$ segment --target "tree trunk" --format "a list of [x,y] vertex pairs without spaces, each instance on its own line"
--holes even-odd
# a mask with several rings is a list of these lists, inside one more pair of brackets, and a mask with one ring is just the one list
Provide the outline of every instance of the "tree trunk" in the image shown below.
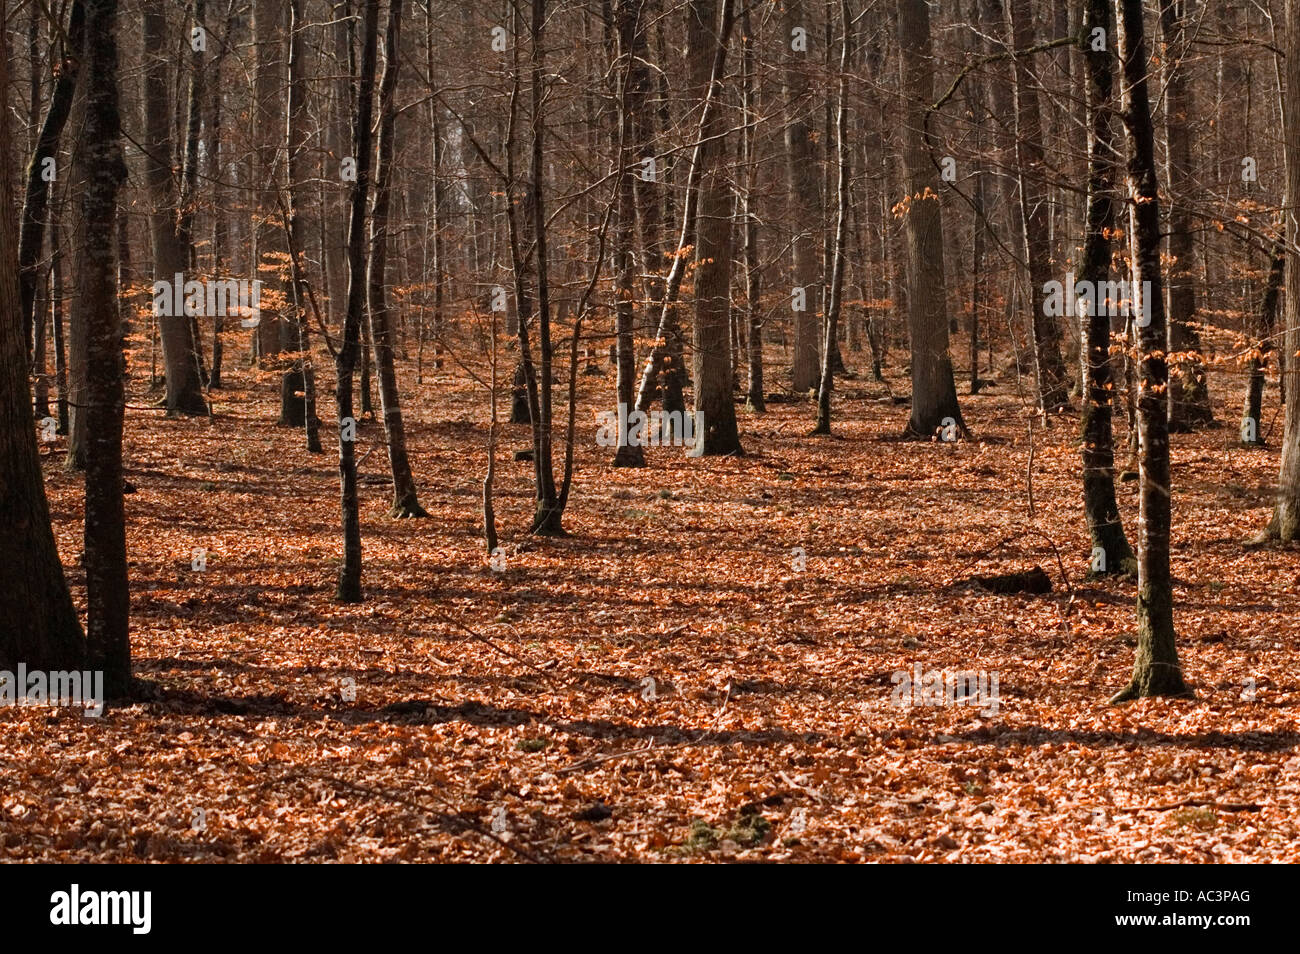
[[303,154],[308,136],[305,120],[303,46],[300,32],[303,28],[303,0],[291,0],[288,62],[286,143],[287,147],[287,231],[285,243],[289,248],[291,262],[288,303],[290,314],[281,327],[291,332],[290,347],[298,355],[282,379],[281,424],[292,418],[295,426],[303,426],[308,453],[322,453],[316,404],[316,386],[309,334],[303,301],[308,291],[303,277],[302,232],[298,198],[299,184],[303,178]]
[[837,339],[844,280],[849,194],[850,154],[845,141],[847,101],[847,79],[851,42],[852,21],[846,0],[840,0],[841,21],[844,32],[839,69],[838,98],[834,128],[837,160],[836,223],[832,253],[831,276],[823,337],[821,373],[819,389],[817,423],[813,433],[830,435],[831,431],[831,398],[838,354]]
[[79,140],[86,153],[86,175],[81,204],[84,232],[79,271],[87,346],[87,384],[84,560],[87,585],[87,630],[89,665],[104,672],[104,692],[110,696],[124,696],[130,688],[129,595],[123,489],[124,360],[120,335],[116,265],[113,249],[118,190],[127,175],[119,141],[120,125],[117,82],[116,0],[87,0],[86,51],[87,95],[84,126]]
[[933,66],[929,10],[926,0],[898,0],[900,60],[906,115],[903,132],[903,159],[906,194],[902,203],[906,229],[909,266],[908,322],[911,340],[911,412],[906,434],[928,440],[950,419],[957,428],[965,430],[957,399],[950,355],[943,245],[943,220],[937,173],[927,151],[924,132],[924,111],[933,100]]
[[1116,703],[1139,697],[1189,694],[1179,663],[1173,622],[1170,565],[1171,484],[1167,410],[1164,393],[1169,379],[1165,354],[1167,334],[1160,260],[1161,239],[1153,128],[1147,86],[1148,61],[1144,33],[1142,0],[1116,0],[1119,54],[1123,72],[1123,114],[1128,143],[1127,181],[1134,274],[1142,293],[1141,311],[1138,319],[1140,380],[1138,399],[1140,454],[1137,644],[1132,682],[1112,699]]
[[81,49],[84,33],[84,0],[73,0],[67,31],[67,45],[59,44],[62,54],[60,67],[46,115],[36,141],[36,146],[26,171],[26,189],[22,212],[18,251],[21,310],[29,351],[32,346],[32,337],[35,315],[35,298],[41,275],[40,263],[46,222],[53,182],[46,179],[48,170],[57,181],[58,171],[56,163],[62,132],[70,115],[81,64]]
[[[1111,337],[1109,309],[1094,293],[1089,314],[1080,314],[1084,342],[1082,434],[1082,469],[1085,510],[1093,552],[1091,564],[1093,574],[1132,573],[1134,556],[1125,536],[1116,499],[1114,479]],[[1114,155],[1112,88],[1113,59],[1109,42],[1104,50],[1094,50],[1091,39],[1094,29],[1103,29],[1107,38],[1114,36],[1110,0],[1086,0],[1085,19],[1080,46],[1087,66],[1088,186],[1086,225],[1079,277],[1097,289],[1100,283],[1109,281],[1112,252],[1109,234],[1114,227]]]
[[369,318],[375,365],[379,378],[379,391],[394,492],[390,516],[402,518],[428,517],[427,511],[420,505],[407,450],[394,353],[395,327],[385,292],[389,211],[395,147],[397,77],[400,60],[400,28],[402,0],[390,0],[385,41],[385,65],[380,87],[380,122],[375,194],[371,222],[371,256],[369,276]]
[[1264,366],[1272,350],[1278,300],[1286,265],[1286,252],[1279,242],[1270,257],[1270,266],[1264,294],[1253,327],[1252,351],[1248,360],[1248,385],[1244,403],[1240,434],[1242,443],[1251,446],[1264,446],[1265,440],[1262,425],[1262,401],[1265,382]]
[[[5,514],[6,531],[0,535],[0,668],[12,672],[21,661],[34,670],[82,669],[85,644],[52,531],[28,389],[28,362],[18,277],[18,254],[12,227],[14,207],[8,174],[0,176],[0,513]],[[0,115],[0,169],[11,170],[13,145],[8,110]],[[0,47],[0,89],[9,90],[8,53]]]
[[1182,59],[1190,53],[1186,35],[1187,0],[1161,0],[1159,16],[1163,45],[1165,121],[1170,195],[1168,218],[1169,292],[1169,352],[1173,360],[1168,392],[1168,409],[1171,431],[1187,431],[1214,421],[1199,333],[1194,323],[1196,315],[1194,233],[1190,207],[1195,190],[1190,126],[1195,110],[1188,74],[1189,63]]
[[643,0],[615,0],[616,54],[621,73],[616,140],[619,182],[618,186],[614,251],[616,344],[616,402],[619,419],[618,440],[613,462],[614,467],[642,467],[645,461],[642,443],[628,441],[633,429],[623,425],[622,419],[633,407],[635,380],[635,301],[637,293],[634,252],[636,207],[636,187],[631,169],[634,158],[634,134],[643,111],[645,90],[634,61],[639,46],[643,47],[644,26],[641,20],[645,5]]
[[[1045,288],[1051,277],[1048,194],[1042,179],[1046,171],[1042,139],[1039,98],[1028,55],[1014,56],[1014,81],[1016,156],[1025,257],[1028,264],[1029,292],[1040,406],[1045,413],[1069,407],[1069,384],[1060,349],[1061,330],[1055,319],[1045,313]],[[1029,49],[1035,42],[1030,0],[1007,0],[1007,16],[1013,47],[1021,51]]]
[[[726,163],[726,124],[720,111],[714,110],[703,127],[704,143],[697,160],[701,163],[697,240],[694,258],[695,313],[693,327],[692,372],[696,413],[702,420],[702,430],[696,434],[690,456],[743,454],[738,435],[733,394],[730,346],[730,281],[732,250],[732,190]],[[726,55],[718,49],[728,42],[734,19],[734,0],[691,0],[687,10],[687,56],[693,93],[701,105],[721,97],[722,71],[713,72],[712,63]]]
[[[145,177],[153,204],[150,220],[154,280],[172,286],[178,275],[184,276],[189,269],[190,252],[178,231],[179,194],[172,170],[174,144],[171,103],[172,95],[168,66],[172,53],[167,31],[164,0],[143,0],[143,35],[145,52],[144,87],[146,153],[144,157]],[[183,314],[158,316],[166,377],[165,406],[169,415],[206,415],[208,410],[202,392],[193,321]]]
[[765,413],[763,362],[762,274],[760,264],[758,219],[753,206],[757,189],[758,167],[756,159],[757,115],[757,98],[754,47],[750,13],[754,0],[743,0],[742,28],[742,104],[744,119],[742,130],[742,160],[745,173],[745,187],[741,197],[746,288],[748,388],[746,406],[755,414]]
[[343,534],[343,558],[336,597],[341,602],[359,602],[363,599],[361,581],[362,560],[355,446],[356,422],[353,412],[353,378],[361,348],[361,329],[364,317],[367,287],[365,244],[365,222],[370,178],[373,101],[376,68],[379,0],[363,0],[363,37],[353,127],[353,154],[356,160],[356,181],[352,184],[347,252],[349,268],[347,302],[342,339],[336,358],[336,398],[338,422],[341,519]]
[[[820,287],[819,238],[817,234],[822,222],[822,199],[819,178],[814,129],[809,120],[813,110],[806,47],[807,37],[814,34],[802,0],[789,0],[785,4],[780,38],[785,62],[782,77],[785,118],[785,147],[789,222],[794,230],[793,247],[793,285],[804,290],[804,309],[794,311],[794,351],[792,371],[792,389],[799,394],[805,394],[818,385],[818,329],[816,293]],[[804,51],[792,49],[793,33],[797,29],[805,30]]]

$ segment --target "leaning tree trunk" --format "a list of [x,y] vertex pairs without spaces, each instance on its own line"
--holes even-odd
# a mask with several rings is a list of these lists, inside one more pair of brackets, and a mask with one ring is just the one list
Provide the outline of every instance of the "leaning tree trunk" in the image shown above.
[[116,264],[113,247],[118,191],[127,174],[121,151],[117,79],[116,0],[87,0],[86,78],[87,94],[84,126],[79,140],[86,153],[86,174],[81,203],[84,233],[78,270],[87,344],[86,398],[85,545],[88,656],[91,668],[103,670],[105,694],[116,697],[128,693],[130,682],[129,597],[123,488],[124,359],[120,334]]
[[62,133],[70,114],[81,64],[81,49],[84,33],[84,2],[74,0],[69,16],[66,48],[61,42],[62,58],[50,102],[26,174],[26,191],[23,205],[18,249],[20,277],[21,312],[30,350],[35,316],[35,300],[41,274],[40,261],[52,186],[58,177],[57,159]]
[[394,353],[395,322],[388,305],[385,287],[388,237],[388,221],[395,149],[396,99],[402,0],[390,0],[385,43],[385,65],[380,87],[379,155],[371,223],[371,256],[369,276],[369,318],[375,365],[379,378],[379,391],[394,492],[390,516],[402,518],[428,517],[428,513],[420,504],[407,450]]
[[336,358],[336,398],[338,422],[341,520],[343,533],[343,558],[336,597],[341,602],[360,602],[362,598],[361,574],[362,564],[355,437],[357,423],[353,414],[355,369],[361,348],[360,342],[366,295],[365,224],[371,161],[371,129],[376,66],[379,0],[365,0],[363,18],[363,37],[353,127],[353,152],[356,162],[356,179],[351,189],[347,254],[349,267],[346,310],[342,338]]
[[1029,0],[1007,0],[1007,14],[1013,47],[1023,54],[1014,57],[1014,80],[1016,155],[1025,254],[1028,265],[1029,293],[1040,405],[1045,412],[1056,411],[1069,405],[1069,386],[1060,348],[1061,329],[1054,318],[1045,312],[1046,287],[1051,277],[1048,195],[1043,180],[1046,170],[1042,138],[1039,98],[1028,55],[1023,53],[1033,45],[1034,31]]
[[898,0],[898,22],[902,83],[906,114],[903,125],[903,159],[906,195],[901,203],[905,221],[909,261],[908,317],[912,351],[911,358],[912,407],[906,433],[912,437],[932,438],[948,418],[957,428],[964,429],[957,398],[950,355],[943,241],[943,220],[937,172],[927,152],[924,130],[926,107],[933,102],[933,61],[927,0]]
[[1195,182],[1192,161],[1191,124],[1195,111],[1187,63],[1183,59],[1189,52],[1186,34],[1187,0],[1161,0],[1159,19],[1163,44],[1162,63],[1166,65],[1164,99],[1170,199],[1168,216],[1169,294],[1168,351],[1173,358],[1167,398],[1171,431],[1187,431],[1214,421],[1199,333],[1194,323],[1196,312],[1194,234],[1190,208]]
[[[1128,143],[1127,182],[1134,275],[1142,294],[1138,324],[1140,480],[1137,625],[1138,639],[1132,682],[1112,699],[1116,702],[1147,696],[1188,694],[1177,655],[1173,621],[1170,564],[1170,526],[1171,504],[1170,453],[1165,392],[1169,378],[1165,354],[1167,334],[1160,260],[1161,242],[1159,204],[1153,131],[1147,84],[1148,63],[1144,35],[1142,0],[1116,0],[1119,54],[1123,72],[1123,114]],[[1290,0],[1289,8],[1297,8],[1297,0]]]
[[[714,110],[703,128],[705,144],[697,159],[701,163],[697,242],[694,257],[695,314],[694,318],[692,368],[696,414],[702,417],[701,428],[695,433],[691,456],[743,454],[738,435],[733,394],[730,328],[730,282],[732,251],[732,191],[726,163],[726,124],[721,111]],[[687,56],[693,91],[700,104],[721,98],[722,69],[714,70],[713,63],[723,60],[734,20],[734,0],[722,0],[719,20],[719,0],[691,0],[687,14]]]
[[[8,175],[0,176],[0,513],[5,514],[6,531],[0,535],[0,668],[12,672],[20,662],[42,670],[81,669],[86,646],[54,539],[29,399],[27,354],[18,280],[18,257],[13,228],[13,199]],[[13,169],[8,111],[0,115],[0,169]],[[9,89],[7,51],[0,47],[0,89]]]
[[[1132,572],[1134,556],[1125,536],[1116,500],[1112,422],[1113,365],[1110,354],[1110,319],[1106,305],[1094,292],[1089,313],[1080,315],[1084,339],[1082,435],[1083,490],[1086,515],[1093,552],[1092,573],[1115,574]],[[1085,235],[1080,264],[1080,278],[1098,289],[1100,283],[1109,281],[1112,250],[1109,235],[1114,226],[1114,155],[1112,88],[1113,60],[1108,43],[1100,50],[1094,49],[1091,36],[1100,27],[1107,38],[1114,34],[1109,0],[1087,0],[1081,46],[1087,69],[1088,161],[1088,188]]]

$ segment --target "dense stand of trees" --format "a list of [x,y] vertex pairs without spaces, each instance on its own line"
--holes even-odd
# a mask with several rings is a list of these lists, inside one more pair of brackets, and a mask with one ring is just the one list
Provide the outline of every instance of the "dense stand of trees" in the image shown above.
[[[1269,374],[1284,366],[1287,397],[1300,393],[1300,230],[1293,210],[1300,180],[1300,0],[1210,5],[1199,0],[980,0],[943,6],[915,0],[503,0],[66,0],[49,4],[7,3],[0,262],[0,496],[18,531],[0,538],[0,661],[59,666],[91,659],[121,694],[130,682],[122,437],[128,348],[161,417],[204,416],[221,428],[211,400],[232,360],[255,364],[279,384],[279,424],[302,429],[309,453],[337,444],[343,553],[337,598],[364,599],[356,437],[376,385],[396,517],[425,518],[407,444],[403,408],[405,379],[477,345],[500,360],[515,419],[531,427],[535,534],[562,535],[574,468],[576,374],[609,353],[616,370],[607,401],[623,418],[612,464],[638,467],[684,438],[684,414],[699,414],[693,456],[744,454],[746,422],[775,398],[808,401],[810,430],[833,434],[835,378],[905,366],[912,386],[900,436],[945,441],[972,435],[957,384],[976,395],[1001,371],[1016,383],[1027,416],[1045,421],[1081,406],[1080,478],[1095,573],[1138,572],[1138,653],[1133,682],[1120,696],[1182,693],[1169,576],[1170,433],[1216,425],[1207,369],[1234,372],[1242,387],[1241,445],[1263,445],[1262,396]],[[34,431],[49,418],[68,439],[67,467],[85,472],[86,627],[77,622],[49,526]],[[1287,401],[1278,505],[1260,539],[1300,537],[1300,401]],[[1141,481],[1136,548],[1129,545],[1115,494],[1118,431]],[[335,440],[321,441],[317,367],[332,359]],[[488,550],[497,545],[489,475],[484,488]],[[257,301],[227,300],[239,281],[261,290]],[[191,290],[220,307],[173,308]],[[1091,288],[1079,306],[1070,279]]]

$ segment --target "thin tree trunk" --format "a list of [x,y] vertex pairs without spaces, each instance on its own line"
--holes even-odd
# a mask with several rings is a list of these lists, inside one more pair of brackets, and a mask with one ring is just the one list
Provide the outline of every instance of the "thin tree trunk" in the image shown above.
[[[1089,313],[1080,316],[1085,344],[1082,366],[1084,380],[1081,430],[1084,504],[1093,552],[1092,571],[1098,574],[1132,573],[1133,554],[1124,533],[1115,494],[1112,396],[1113,390],[1109,310],[1094,292]],[[1112,94],[1113,60],[1108,43],[1104,50],[1094,50],[1090,37],[1100,27],[1108,38],[1114,35],[1110,0],[1086,0],[1085,23],[1080,46],[1087,66],[1088,161],[1088,191],[1085,233],[1080,265],[1080,277],[1095,289],[1109,280],[1112,252],[1109,234],[1114,227],[1115,152]]]
[[814,227],[820,228],[822,202],[813,126],[807,120],[813,106],[809,91],[808,52],[792,49],[792,35],[795,28],[803,29],[806,37],[813,34],[802,0],[789,0],[784,4],[780,35],[785,63],[782,76],[785,116],[785,147],[789,219],[795,231],[793,242],[793,284],[805,291],[804,309],[794,312],[794,353],[792,371],[792,388],[796,393],[805,394],[818,385],[818,338],[817,307],[816,292],[821,285],[818,243]]
[[341,602],[359,602],[363,599],[361,581],[362,559],[355,445],[356,423],[353,404],[353,378],[361,348],[361,329],[364,317],[366,290],[365,220],[371,169],[371,136],[377,49],[379,0],[363,0],[363,37],[353,127],[353,154],[356,160],[356,181],[352,184],[347,252],[349,268],[347,303],[342,339],[336,359],[341,518],[343,534],[343,558],[336,597]]
[[400,32],[402,0],[390,0],[385,40],[385,64],[380,87],[380,121],[375,193],[371,222],[371,255],[369,277],[369,318],[375,365],[379,378],[379,392],[394,491],[390,516],[402,518],[428,517],[428,513],[420,504],[407,450],[394,353],[395,327],[385,292],[389,212],[395,151],[396,93],[400,51]]
[[1135,278],[1141,289],[1141,316],[1137,321],[1139,336],[1140,386],[1138,397],[1140,456],[1137,634],[1138,640],[1132,682],[1112,699],[1116,703],[1139,697],[1189,694],[1178,659],[1173,621],[1170,564],[1171,485],[1167,411],[1164,392],[1169,379],[1165,354],[1167,335],[1160,257],[1161,239],[1153,128],[1148,95],[1148,63],[1144,32],[1142,0],[1116,0],[1119,54],[1123,72],[1123,114],[1128,143],[1127,184]]
[[834,126],[837,158],[836,223],[831,270],[831,278],[823,338],[821,376],[819,390],[817,423],[813,433],[830,435],[831,431],[831,399],[838,352],[837,338],[844,280],[849,192],[850,152],[846,144],[847,80],[851,43],[852,20],[846,0],[840,0],[839,7],[844,32],[839,71],[838,101]]
[[1186,37],[1187,0],[1161,0],[1159,19],[1163,44],[1165,125],[1169,176],[1168,253],[1171,262],[1169,276],[1169,352],[1173,361],[1167,397],[1170,429],[1184,432],[1213,422],[1213,417],[1199,332],[1196,327],[1195,256],[1193,225],[1190,209],[1195,187],[1190,124],[1196,114],[1187,64],[1181,58],[1190,54]]
[[1264,446],[1265,442],[1261,418],[1263,393],[1265,384],[1264,366],[1269,354],[1274,351],[1272,342],[1276,321],[1277,306],[1286,264],[1286,252],[1279,242],[1270,257],[1270,266],[1264,294],[1254,323],[1252,349],[1247,368],[1248,384],[1244,403],[1240,434],[1242,443],[1251,446]]
[[[1044,412],[1054,412],[1069,405],[1069,386],[1060,348],[1061,329],[1054,318],[1046,314],[1045,304],[1046,287],[1051,278],[1049,216],[1048,196],[1042,178],[1046,171],[1042,138],[1039,98],[1028,55],[1014,56],[1014,80],[1016,155],[1025,256],[1028,264],[1029,298],[1040,406]],[[1022,52],[1034,44],[1034,30],[1029,0],[1007,0],[1008,25],[1013,47]]]

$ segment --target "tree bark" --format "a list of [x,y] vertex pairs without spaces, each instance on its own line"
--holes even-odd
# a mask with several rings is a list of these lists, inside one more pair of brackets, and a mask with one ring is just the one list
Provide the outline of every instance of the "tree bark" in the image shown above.
[[908,322],[911,340],[911,413],[906,434],[929,440],[950,418],[960,430],[965,430],[957,398],[950,355],[943,243],[943,219],[937,172],[927,152],[924,134],[924,111],[933,100],[933,66],[929,10],[926,0],[897,0],[901,76],[906,115],[902,132],[905,194],[901,210],[905,221],[909,264]]
[[1137,644],[1132,682],[1112,699],[1116,702],[1148,696],[1189,694],[1178,659],[1173,621],[1170,564],[1171,484],[1167,410],[1165,396],[1169,373],[1166,361],[1167,332],[1160,258],[1161,244],[1159,202],[1152,121],[1147,86],[1148,61],[1144,33],[1142,0],[1116,0],[1119,54],[1122,66],[1122,109],[1128,144],[1127,182],[1134,276],[1142,291],[1141,316],[1138,320],[1140,377],[1138,400],[1140,454]]
[[806,37],[814,34],[802,0],[789,0],[784,5],[781,34],[785,64],[782,74],[785,115],[785,147],[789,221],[794,233],[792,242],[793,264],[793,285],[805,289],[805,310],[794,312],[794,350],[792,372],[792,389],[800,395],[818,386],[818,352],[817,291],[822,284],[819,278],[819,232],[822,222],[822,200],[813,127],[809,121],[814,102],[809,92],[808,53],[791,49],[793,30],[803,28]]
[[363,599],[361,580],[362,562],[355,442],[356,422],[353,405],[353,381],[361,346],[361,329],[364,317],[367,288],[365,242],[365,222],[371,170],[371,136],[376,66],[379,0],[363,0],[363,35],[353,127],[353,154],[356,160],[356,181],[352,184],[347,252],[349,268],[347,302],[342,339],[336,358],[336,398],[338,422],[341,520],[343,535],[343,559],[336,596],[340,602],[357,603]]
[[396,93],[400,51],[401,0],[390,0],[385,39],[385,65],[380,87],[380,122],[375,194],[371,220],[371,255],[369,277],[369,318],[375,365],[379,378],[379,393],[394,489],[394,499],[389,516],[401,518],[428,517],[420,503],[408,455],[394,353],[395,326],[386,293],[386,275],[389,211],[395,152]]
[[[730,329],[730,284],[732,249],[732,189],[726,165],[726,127],[721,111],[713,110],[702,127],[704,143],[697,158],[701,165],[694,285],[695,289],[692,368],[696,414],[702,417],[702,431],[696,434],[690,456],[742,455],[733,399]],[[687,55],[693,91],[701,106],[722,96],[723,71],[713,71],[712,64],[726,55],[719,50],[728,43],[734,19],[734,0],[691,0],[687,14]]]
[[1171,431],[1188,431],[1214,421],[1199,333],[1196,327],[1195,251],[1192,215],[1189,210],[1195,187],[1190,124],[1195,113],[1192,89],[1182,57],[1189,53],[1186,35],[1187,0],[1161,0],[1159,16],[1163,45],[1162,63],[1166,65],[1164,89],[1165,123],[1170,193],[1167,250],[1171,263],[1169,271],[1169,351],[1172,362],[1168,393],[1168,409]]
[[[63,570],[52,529],[28,392],[28,365],[23,314],[20,302],[18,252],[12,227],[14,207],[9,175],[0,176],[0,512],[5,515],[6,531],[0,535],[0,668],[12,672],[20,662],[35,670],[80,669],[84,660],[85,642]],[[0,169],[11,170],[13,141],[7,109],[0,117]],[[9,90],[8,53],[0,47],[0,89]]]
[[123,488],[124,359],[120,334],[116,265],[113,249],[118,190],[127,173],[121,150],[117,79],[116,0],[87,0],[86,41],[87,101],[80,141],[86,153],[86,176],[81,203],[84,231],[79,274],[87,348],[85,512],[84,557],[87,585],[87,639],[90,666],[104,671],[104,690],[107,696],[124,696],[130,688],[129,594]]
[[[1100,560],[1092,559],[1092,571],[1099,575],[1130,573],[1135,569],[1133,553],[1124,533],[1115,494],[1112,396],[1114,389],[1110,351],[1111,323],[1106,303],[1093,296],[1091,314],[1080,315],[1084,345],[1082,368],[1084,379],[1081,431],[1084,504],[1092,548],[1100,550]],[[1080,46],[1087,67],[1088,185],[1085,234],[1080,263],[1080,279],[1091,283],[1094,290],[1109,279],[1112,252],[1109,234],[1114,226],[1115,152],[1112,94],[1113,60],[1109,38],[1115,34],[1109,0],[1086,0]],[[1107,42],[1104,50],[1094,50],[1091,37],[1096,28],[1104,29]]]
[[[1046,171],[1043,149],[1039,100],[1028,56],[1013,57],[1017,169],[1025,254],[1028,265],[1029,294],[1040,406],[1045,413],[1055,411],[1069,406],[1069,384],[1060,349],[1061,330],[1054,318],[1045,314],[1045,287],[1051,279],[1048,195],[1042,179]],[[1014,49],[1024,51],[1034,45],[1034,30],[1029,0],[1007,0],[1008,30]]]
[[[153,204],[150,220],[154,280],[172,284],[178,274],[184,276],[189,269],[190,251],[179,232],[180,194],[172,169],[174,144],[168,63],[171,57],[163,0],[143,0],[145,140],[145,177]],[[158,316],[166,376],[165,406],[169,415],[206,415],[208,410],[202,391],[193,320],[182,314]]]

